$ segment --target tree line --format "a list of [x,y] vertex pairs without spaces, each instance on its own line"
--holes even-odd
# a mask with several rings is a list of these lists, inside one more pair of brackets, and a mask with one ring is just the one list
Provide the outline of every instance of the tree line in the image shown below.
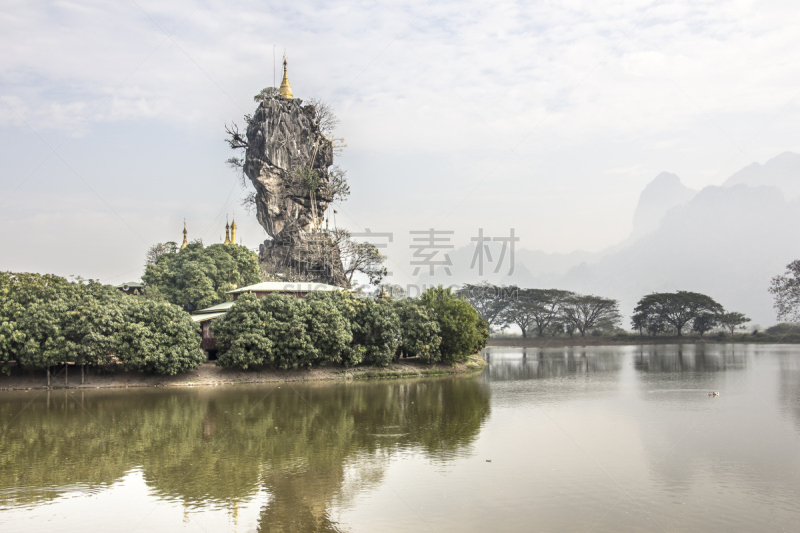
[[401,357],[417,357],[425,363],[445,362],[453,363],[480,351],[485,345],[489,335],[488,325],[468,302],[447,288],[430,288],[418,298],[401,300],[358,298],[347,292],[313,293],[302,299],[281,295],[258,298],[249,294],[242,295],[225,315],[214,320],[211,326],[218,349],[217,365],[246,369],[251,366],[269,364],[282,368],[321,366],[332,363],[350,366],[365,364],[384,366]]
[[[533,332],[538,336],[580,335],[584,337],[588,333],[618,331],[621,320],[618,300],[592,295],[582,295],[566,290],[521,288],[514,286],[498,286],[487,283],[463,285],[457,292],[467,298],[489,324],[499,330],[514,325],[520,328],[523,338]],[[687,327],[701,335],[717,327],[723,327],[732,333],[737,329],[741,329],[750,319],[740,312],[728,312],[711,297],[699,293],[684,291],[669,293],[653,293],[640,299],[634,310],[631,321],[632,328],[643,335],[671,334],[681,336]]]
[[621,320],[618,301],[613,299],[592,295],[582,295],[570,291],[551,289],[520,288],[515,286],[498,286],[487,283],[465,284],[456,291],[468,300],[491,326],[501,329],[514,325],[520,328],[523,338],[533,331],[538,336],[555,336],[565,334],[573,336],[576,332],[583,336],[595,330],[610,330],[617,327]]

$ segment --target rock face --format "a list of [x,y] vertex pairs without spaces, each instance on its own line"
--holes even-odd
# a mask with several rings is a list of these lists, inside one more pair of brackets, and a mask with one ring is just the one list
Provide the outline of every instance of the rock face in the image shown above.
[[[319,282],[346,286],[338,248],[322,229],[324,213],[333,198],[333,192],[330,185],[329,168],[333,163],[333,145],[320,131],[315,119],[315,108],[310,105],[302,106],[302,100],[277,96],[263,100],[250,121],[247,130],[247,144],[244,171],[256,189],[255,199],[258,221],[272,238],[260,246],[260,259],[288,279]],[[309,176],[319,184],[313,193],[308,182]]]

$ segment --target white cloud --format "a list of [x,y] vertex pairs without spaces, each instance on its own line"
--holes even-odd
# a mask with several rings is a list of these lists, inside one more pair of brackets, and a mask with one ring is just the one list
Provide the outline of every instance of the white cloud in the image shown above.
[[[147,124],[181,138],[196,134],[221,138],[221,124],[253,110],[252,95],[273,80],[273,45],[289,49],[291,81],[297,95],[334,101],[350,150],[342,161],[351,171],[354,194],[346,208],[358,226],[380,223],[400,233],[440,222],[456,227],[476,227],[476,213],[498,227],[518,227],[532,235],[527,246],[548,250],[599,249],[625,238],[640,189],[661,170],[677,172],[692,188],[719,182],[742,165],[800,147],[800,135],[796,130],[800,98],[787,106],[800,85],[800,39],[796,31],[800,7],[791,2],[688,0],[485,2],[296,2],[272,5],[247,1],[193,1],[121,3],[96,1],[19,1],[6,4],[0,18],[0,94],[14,111],[0,104],[0,128],[21,132],[21,116],[38,132],[60,139],[80,125],[77,135]],[[182,199],[189,205],[228,187],[195,186]],[[216,170],[218,154],[197,146],[196,159]],[[9,191],[24,175],[3,175],[0,187]],[[155,166],[164,166],[163,154],[140,153]]]

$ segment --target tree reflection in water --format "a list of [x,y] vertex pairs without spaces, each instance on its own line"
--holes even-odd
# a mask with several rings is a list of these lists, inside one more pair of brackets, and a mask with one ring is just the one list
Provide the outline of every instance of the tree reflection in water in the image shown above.
[[54,498],[77,485],[101,491],[133,469],[140,468],[147,484],[159,498],[181,501],[188,508],[217,504],[232,508],[263,488],[270,496],[260,518],[260,531],[336,531],[329,515],[332,501],[344,502],[364,488],[380,483],[387,463],[400,450],[418,451],[436,461],[466,453],[489,412],[489,390],[479,379],[457,379],[273,386],[131,391],[56,391],[35,396],[36,392],[6,394],[0,406],[0,420],[9,424],[0,437],[0,503],[5,507],[26,505]]
[[622,358],[618,350],[606,347],[566,347],[564,348],[522,348],[522,358],[519,357],[520,349],[491,349],[487,351],[487,358],[491,363],[484,375],[492,381],[512,381],[550,378],[620,371]]

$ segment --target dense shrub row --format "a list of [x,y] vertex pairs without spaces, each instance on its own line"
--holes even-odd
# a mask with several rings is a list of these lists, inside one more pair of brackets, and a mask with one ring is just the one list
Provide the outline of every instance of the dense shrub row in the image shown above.
[[120,362],[125,369],[164,374],[172,374],[196,368],[206,359],[199,345],[199,330],[188,314],[175,305],[138,296],[128,296],[112,287],[92,281],[71,282],[58,276],[21,273],[0,272],[0,363],[6,369],[10,360],[29,368],[43,368],[68,362],[81,365],[88,364],[99,366]]
[[400,356],[418,357],[425,362],[455,362],[482,349],[488,338],[488,326],[467,301],[440,287],[428,290],[419,300],[373,300],[356,298],[347,293],[313,293],[303,300],[279,295],[258,299],[251,295],[241,296],[227,314],[215,320],[211,326],[219,349],[218,364],[222,366],[244,368],[254,365],[272,364],[281,368],[307,367],[335,363],[351,366],[363,363],[384,366]]

